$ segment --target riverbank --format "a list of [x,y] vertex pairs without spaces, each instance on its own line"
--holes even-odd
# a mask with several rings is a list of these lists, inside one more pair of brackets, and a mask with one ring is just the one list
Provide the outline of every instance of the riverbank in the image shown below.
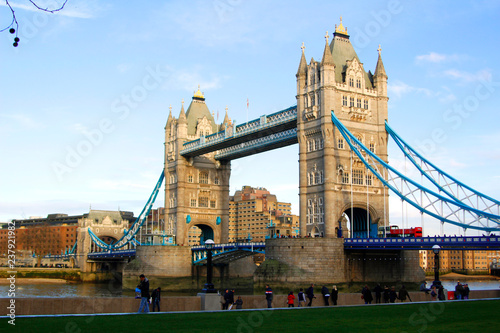
[[489,280],[493,281],[496,280],[500,281],[500,277],[491,275],[470,275],[455,273],[448,273],[439,276],[440,280],[450,280],[454,281],[461,280]]
[[[52,297],[16,298],[15,303],[16,315],[88,314],[109,313],[131,313],[136,312],[140,304],[140,299],[136,299],[132,296],[127,298],[123,297],[118,299],[114,297],[74,297],[70,298]],[[161,310],[169,312],[200,311],[202,300],[201,296],[161,296]],[[241,295],[236,292],[236,296],[241,296],[243,300],[244,309],[260,309],[268,307],[265,295]],[[338,305],[362,305],[364,302],[359,293],[339,293],[338,298]],[[470,299],[481,299],[500,298],[500,290],[472,290],[470,293]],[[430,301],[430,295],[420,292],[409,292],[411,302],[421,302]],[[287,295],[279,294],[275,294],[272,303],[273,308],[286,307]],[[325,306],[320,293],[311,305],[316,306]],[[5,308],[9,306],[11,299],[7,298],[0,298],[0,308]],[[296,300],[294,305],[298,305]]]

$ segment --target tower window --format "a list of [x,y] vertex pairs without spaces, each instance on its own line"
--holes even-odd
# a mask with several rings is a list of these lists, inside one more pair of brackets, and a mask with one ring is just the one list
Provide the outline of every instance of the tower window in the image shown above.
[[347,184],[349,183],[349,173],[344,171],[342,174],[342,183]]
[[358,98],[357,101],[357,108],[361,108],[361,99]]
[[349,78],[349,85],[350,87],[354,87],[354,79],[353,78]]
[[375,152],[375,145],[372,141],[369,145],[369,149],[371,152]]
[[357,79],[356,82],[356,86],[357,88],[361,88],[361,80]]
[[354,107],[354,97],[350,97],[350,107]]
[[190,202],[190,207],[196,207],[196,199],[191,199]]
[[214,179],[214,183],[215,185],[219,185],[220,182],[218,177],[215,177]]
[[199,197],[198,202],[199,207],[206,208],[208,208],[208,203],[209,201],[207,197]]
[[347,96],[342,96],[342,102],[343,106],[347,106]]
[[363,171],[361,170],[352,170],[353,174],[352,183],[355,185],[362,185],[363,183]]
[[341,138],[339,138],[338,141],[338,149],[344,149],[344,140]]
[[364,109],[366,109],[367,111],[368,107],[368,100],[364,100]]
[[199,177],[199,183],[202,184],[208,184],[208,173],[206,172],[200,172]]
[[193,183],[193,175],[189,174],[191,175],[188,175],[188,181],[189,183]]

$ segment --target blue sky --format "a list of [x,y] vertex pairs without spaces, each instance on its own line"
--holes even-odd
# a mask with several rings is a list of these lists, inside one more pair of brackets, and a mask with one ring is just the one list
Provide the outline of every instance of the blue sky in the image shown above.
[[[7,32],[0,33],[0,221],[52,213],[82,214],[90,209],[130,210],[138,214],[148,197],[163,167],[164,127],[171,104],[174,116],[178,116],[183,98],[188,103],[199,84],[204,93],[208,107],[222,118],[227,105],[230,117],[238,123],[280,110],[295,104],[297,70],[303,41],[307,60],[322,60],[325,31],[332,33],[341,16],[365,70],[375,70],[379,43],[389,83],[389,122],[396,131],[444,170],[480,191],[500,199],[499,141],[500,69],[499,61],[500,2],[496,1],[265,1],[226,0],[200,1],[159,1],[139,2],[70,0],[63,11],[53,14],[36,11],[23,0],[10,1],[15,6],[21,40],[18,48],[12,47],[12,36]],[[277,194],[279,200],[292,203],[294,212],[298,214],[298,145],[232,161],[231,193],[243,185],[262,186]],[[391,199],[391,221],[401,222],[402,207],[397,199]],[[2,28],[10,23],[9,9],[1,2],[0,21]],[[425,223],[428,234],[438,233],[437,223],[429,219]],[[391,145],[390,162],[399,166],[402,159]],[[420,224],[418,213],[410,211],[407,216],[411,224]],[[163,196],[159,196],[156,206],[163,206]],[[459,233],[453,226],[447,233]],[[251,103],[247,114],[247,97]]]

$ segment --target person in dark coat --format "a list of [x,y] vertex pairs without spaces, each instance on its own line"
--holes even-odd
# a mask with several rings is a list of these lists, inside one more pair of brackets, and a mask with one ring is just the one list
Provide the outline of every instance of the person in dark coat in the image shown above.
[[143,310],[145,314],[149,312],[149,300],[150,296],[149,289],[149,280],[144,276],[146,275],[142,274],[140,276],[140,282],[138,286],[137,286],[141,291],[141,301],[140,306],[138,311],[140,314]]
[[158,312],[160,312],[161,291],[161,288],[159,287],[153,291],[151,296],[152,298],[152,303],[153,307],[152,311],[155,312],[155,307],[159,308],[158,309]]
[[241,296],[238,296],[238,298],[235,303],[236,305],[236,309],[242,309],[243,300],[242,300]]
[[389,297],[390,303],[395,303],[395,301],[397,298],[397,293],[395,287],[396,286],[392,286],[389,293]]
[[298,307],[304,307],[306,302],[306,297],[304,293],[302,288],[300,288],[300,290],[298,294]]
[[331,292],[331,296],[333,304],[333,305],[337,305],[338,295],[338,291],[336,285],[334,285]]
[[386,285],[384,286],[383,295],[384,299],[384,303],[389,303],[390,297],[390,290],[388,286]]
[[470,291],[468,284],[465,284],[464,286],[464,290],[463,299],[469,299],[469,295]]
[[379,285],[381,284],[377,284],[375,288],[374,287],[375,297],[376,303],[381,303],[381,295],[383,291],[382,287]]
[[403,284],[400,290],[399,289],[399,293],[398,297],[401,302],[404,302],[406,299],[407,298],[411,301],[410,295],[409,294],[407,290],[406,290],[404,285]]
[[323,286],[321,291],[324,299],[325,306],[329,306],[329,302],[330,294],[328,288],[325,286]]
[[438,293],[437,291],[438,297],[438,299],[442,301],[446,300],[444,291],[444,287],[440,284],[438,288]]
[[266,289],[265,292],[268,308],[272,308],[273,293],[272,290],[269,285],[266,285]]
[[234,296],[235,290],[229,290],[229,303],[228,303],[230,306],[229,305],[229,310],[231,309],[231,304],[232,305],[235,303],[234,298]]
[[314,296],[314,284],[311,284],[311,285],[306,291],[307,298],[309,299],[309,302],[307,306],[311,306],[312,304],[313,299],[317,297]]
[[223,306],[223,310],[227,310],[229,305],[229,297],[230,299],[229,291],[230,290],[226,289],[223,296],[224,301]]
[[364,300],[366,305],[367,304],[371,304],[372,300],[373,302],[373,297],[371,291],[368,286],[369,285],[365,285],[365,286],[362,290],[362,297]]

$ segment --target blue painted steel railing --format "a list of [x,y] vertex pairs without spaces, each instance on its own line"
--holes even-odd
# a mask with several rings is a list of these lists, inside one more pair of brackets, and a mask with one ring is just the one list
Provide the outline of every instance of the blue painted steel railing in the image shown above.
[[129,250],[112,250],[104,251],[100,252],[88,253],[87,258],[92,260],[93,259],[105,259],[128,258],[135,257],[136,253],[136,249],[131,249]]
[[496,250],[500,249],[500,236],[455,236],[453,237],[423,237],[401,238],[346,238],[344,241],[344,249],[386,250],[432,250],[432,246],[439,245],[442,250],[455,250],[459,249],[468,250]]
[[89,228],[88,232],[91,237],[92,241],[100,248],[104,250],[116,250],[125,246],[131,243],[134,246],[138,244],[138,241],[134,238],[146,220],[149,214],[158,194],[164,179],[164,170],[162,170],[161,174],[157,182],[153,191],[143,209],[132,225],[128,230],[124,230],[124,235],[118,240],[112,244],[108,244],[103,241]]
[[[234,243],[214,244],[212,251],[211,249],[213,258],[215,258],[220,255],[226,254],[231,252],[242,251],[247,251],[257,253],[265,253],[265,242],[247,242],[245,243]],[[192,263],[195,264],[199,263],[207,259],[207,251],[205,245],[198,246],[194,246],[191,248],[192,254]]]
[[[332,121],[349,145],[351,149],[374,175],[386,186],[403,200],[410,204],[421,212],[433,217],[442,222],[459,226],[465,229],[472,229],[490,232],[500,230],[500,216],[475,209],[467,205],[434,192],[408,178],[384,161],[368,149],[353,135],[349,131],[338,119],[332,110],[331,116]],[[492,222],[498,226],[490,227],[488,222]],[[387,174],[387,180],[384,176],[379,168]]]
[[386,130],[406,156],[420,172],[424,176],[441,191],[445,193],[451,198],[459,202],[466,204],[475,209],[488,212],[492,214],[500,215],[500,202],[476,190],[454,178],[423,157],[413,148],[400,137],[389,125],[386,120],[385,126]]

